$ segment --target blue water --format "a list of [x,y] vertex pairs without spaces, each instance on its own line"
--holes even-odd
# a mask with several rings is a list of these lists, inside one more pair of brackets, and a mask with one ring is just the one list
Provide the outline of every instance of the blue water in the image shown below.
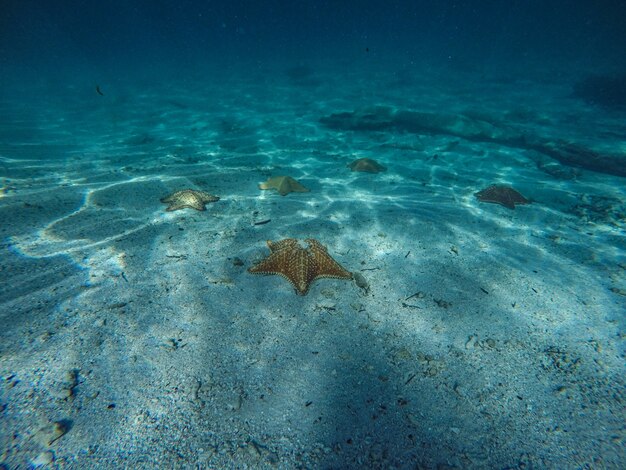
[[297,2],[270,1],[257,4],[253,2],[140,1],[130,2],[42,2],[28,1],[3,1],[0,32],[3,90],[19,76],[32,78],[57,76],[66,79],[79,73],[85,80],[106,80],[138,76],[160,82],[173,74],[181,76],[237,66],[243,62],[247,67],[317,61],[333,64],[340,60],[349,61],[358,69],[383,58],[395,63],[395,67],[448,65],[452,74],[456,70],[497,70],[503,73],[555,73],[561,80],[576,81],[572,67],[583,75],[591,73],[622,73],[626,33],[623,23],[626,8],[621,1],[569,2],[566,7],[559,1],[467,2],[390,2],[389,6],[374,2]]
[[[0,456],[0,468],[366,468],[619,468],[626,459],[624,428],[626,264],[626,3],[617,1],[352,2],[36,1],[3,1],[0,10]],[[319,277],[302,296],[282,276],[253,276],[247,269],[269,256],[272,242],[295,237],[301,254],[312,237],[356,280]],[[202,211],[190,208],[169,212],[160,200],[184,188],[219,196]],[[309,190],[284,195],[258,186],[275,176],[291,176]],[[379,172],[350,171],[356,159],[372,159],[384,168]],[[504,192],[496,201],[479,197],[494,184]]]

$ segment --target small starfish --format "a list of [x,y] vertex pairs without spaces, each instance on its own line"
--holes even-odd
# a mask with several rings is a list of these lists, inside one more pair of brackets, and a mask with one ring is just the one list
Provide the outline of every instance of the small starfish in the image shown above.
[[484,202],[500,204],[509,209],[515,209],[515,205],[531,204],[531,202],[520,193],[511,187],[500,185],[492,185],[474,194],[479,201]]
[[377,173],[382,171],[386,171],[386,167],[381,165],[373,159],[365,158],[355,160],[347,165],[352,171],[366,172],[373,173]]
[[270,252],[269,256],[247,270],[254,274],[272,274],[282,276],[292,284],[298,295],[306,295],[310,286],[316,279],[324,278],[353,279],[352,273],[346,270],[329,255],[326,248],[315,239],[305,239],[309,247],[305,248],[295,239],[286,239],[275,242],[267,241]]
[[218,201],[220,198],[205,192],[191,189],[185,189],[173,193],[170,195],[161,199],[160,201],[169,204],[165,211],[173,211],[185,208],[191,208],[200,211],[204,211],[206,203]]
[[289,176],[277,176],[269,178],[266,182],[259,184],[259,189],[265,190],[268,189],[276,189],[282,197],[287,194],[291,192],[309,192],[309,190],[293,178]]

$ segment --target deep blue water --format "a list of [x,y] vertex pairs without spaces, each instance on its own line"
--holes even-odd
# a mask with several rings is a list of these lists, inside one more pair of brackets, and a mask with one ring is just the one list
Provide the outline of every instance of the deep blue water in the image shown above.
[[131,1],[67,1],[3,0],[0,15],[0,48],[1,80],[5,85],[18,77],[83,73],[86,77],[151,76],[155,81],[176,71],[181,74],[239,65],[348,60],[359,66],[384,58],[400,67],[405,64],[437,65],[448,64],[451,69],[482,68],[534,72],[556,66],[563,70],[563,79],[571,79],[570,71],[624,73],[626,50],[626,4],[620,0],[568,1],[547,0],[406,2],[346,1],[236,1],[222,2],[181,0]]

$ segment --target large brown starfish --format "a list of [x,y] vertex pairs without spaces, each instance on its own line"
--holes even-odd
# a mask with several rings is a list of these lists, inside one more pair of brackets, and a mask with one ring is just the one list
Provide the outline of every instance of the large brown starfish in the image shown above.
[[386,171],[386,167],[382,166],[376,161],[372,159],[368,158],[361,158],[354,161],[347,165],[352,171],[375,173]]
[[205,204],[209,202],[217,202],[220,198],[205,192],[191,189],[186,189],[175,192],[168,196],[161,199],[160,201],[170,205],[165,209],[168,211],[173,211],[185,208],[192,208],[201,211],[205,211]]
[[270,178],[265,182],[259,184],[259,188],[263,190],[274,189],[278,191],[281,196],[285,196],[287,194],[291,192],[309,192],[309,190],[292,177],[288,176],[278,176]]
[[305,239],[309,247],[305,248],[295,239],[285,239],[276,242],[266,241],[271,252],[269,256],[247,270],[252,274],[272,274],[282,276],[292,284],[298,295],[306,295],[310,286],[316,279],[324,278],[352,279],[352,273],[346,270],[329,255],[326,248],[314,239]]
[[500,185],[492,185],[474,194],[479,201],[484,202],[500,204],[509,209],[515,209],[515,205],[530,204],[531,202],[520,193],[511,187]]

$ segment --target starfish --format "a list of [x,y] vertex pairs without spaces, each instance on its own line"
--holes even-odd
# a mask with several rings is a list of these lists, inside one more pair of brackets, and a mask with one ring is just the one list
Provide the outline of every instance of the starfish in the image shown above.
[[191,189],[184,189],[173,193],[168,196],[161,199],[160,201],[170,205],[165,209],[168,211],[173,211],[185,208],[192,208],[201,211],[205,211],[205,204],[209,202],[217,202],[220,198],[205,192]]
[[288,280],[294,287],[298,295],[306,295],[310,286],[316,279],[323,278],[352,279],[353,275],[339,264],[328,254],[327,249],[316,240],[312,239],[305,239],[309,247],[305,248],[295,239],[285,239],[276,242],[266,241],[271,252],[269,256],[248,269],[248,272],[255,274],[273,274],[281,276]]
[[293,178],[289,176],[278,176],[270,178],[265,182],[259,184],[259,188],[263,190],[270,189],[276,189],[282,197],[291,192],[309,192],[309,190]]
[[381,165],[373,159],[365,158],[355,160],[347,165],[352,171],[356,171],[373,173],[377,173],[382,171],[386,171],[386,167]]
[[509,209],[515,209],[515,205],[531,204],[531,202],[516,190],[510,187],[501,185],[492,185],[474,194],[477,199],[482,202],[494,203],[502,205]]

